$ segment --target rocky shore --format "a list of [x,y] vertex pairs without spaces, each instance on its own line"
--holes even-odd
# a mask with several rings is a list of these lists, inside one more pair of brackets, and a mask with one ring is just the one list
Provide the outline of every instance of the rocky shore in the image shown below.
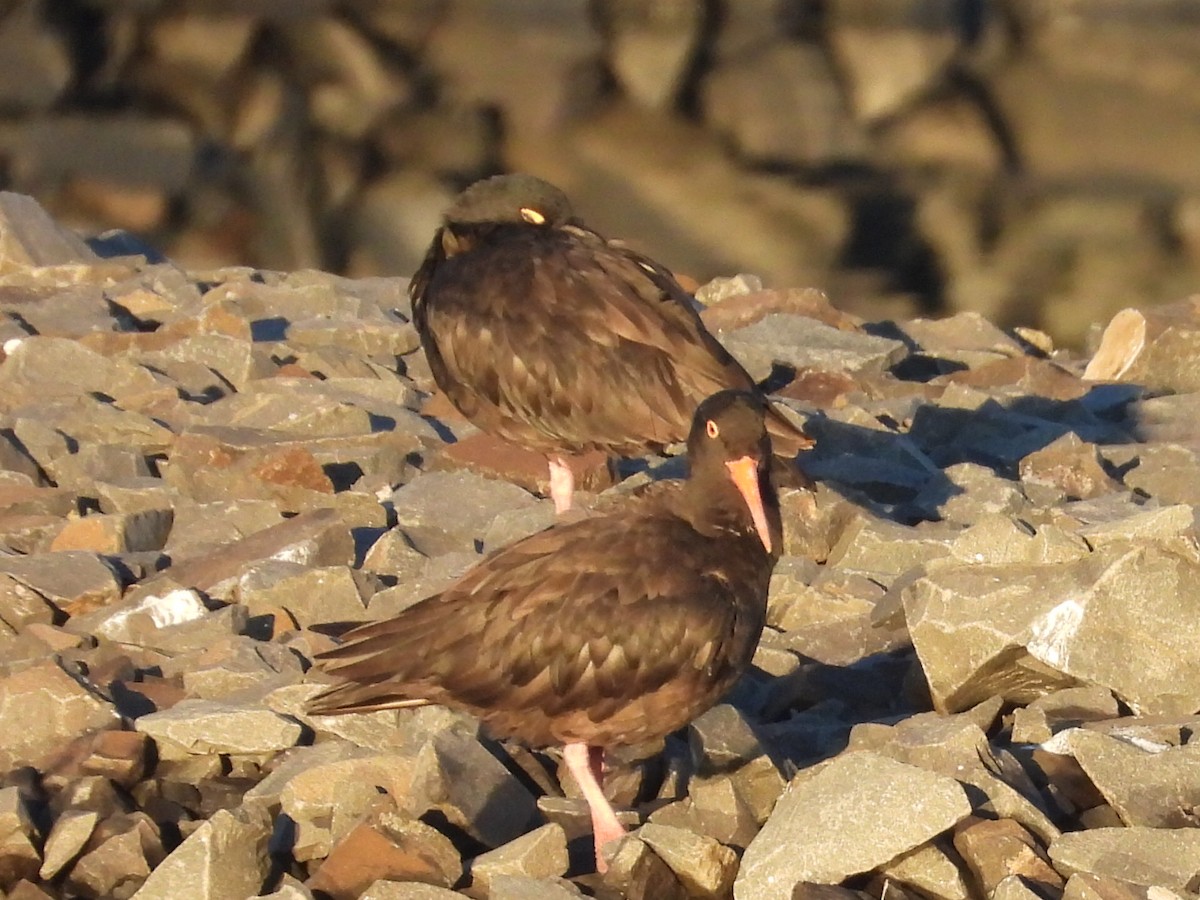
[[[805,415],[818,446],[801,459],[817,490],[784,492],[786,546],[772,583],[769,622],[751,671],[728,698],[681,733],[620,763],[607,782],[633,829],[602,878],[590,871],[587,812],[556,757],[490,741],[469,718],[435,707],[343,717],[305,716],[304,700],[321,688],[309,662],[346,624],[391,614],[439,589],[489,551],[553,522],[542,459],[475,434],[434,391],[407,309],[404,280],[233,268],[189,271],[132,254],[119,238],[85,244],[23,195],[0,194],[0,887],[9,900],[59,898],[477,900],[861,898],[1151,900],[1198,896],[1200,760],[1192,737],[1200,723],[1200,557],[1194,527],[1200,496],[1200,303],[1120,314],[1092,360],[1060,349],[1035,330],[1004,331],[974,313],[937,320],[861,321],[811,289],[761,290],[750,277],[719,279],[699,291],[709,326],[757,377],[770,377],[782,401]],[[678,474],[678,459],[588,460],[578,463],[583,505],[607,504],[648,481]]]

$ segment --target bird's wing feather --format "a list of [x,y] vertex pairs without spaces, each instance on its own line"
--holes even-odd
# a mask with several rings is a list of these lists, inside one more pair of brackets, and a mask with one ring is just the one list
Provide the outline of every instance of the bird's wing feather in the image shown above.
[[[361,626],[348,634],[345,645],[321,655],[326,670],[365,684],[352,698],[359,709],[425,698],[472,708],[537,708],[554,715],[607,700],[628,702],[698,668],[721,665],[737,623],[736,588],[719,576],[699,546],[672,533],[686,523],[607,516],[555,528],[526,539],[487,559],[446,591],[386,621]],[[614,553],[613,542],[626,543],[637,552]]]

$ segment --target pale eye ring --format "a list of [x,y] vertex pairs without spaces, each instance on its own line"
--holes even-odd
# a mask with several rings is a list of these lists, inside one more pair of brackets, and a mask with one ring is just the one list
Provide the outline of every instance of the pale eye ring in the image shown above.
[[531,224],[540,225],[545,223],[545,216],[535,209],[530,207],[524,207],[520,209],[520,214],[523,219]]
[[709,420],[706,422],[705,429],[706,433],[709,438],[717,438],[720,432],[718,425],[714,420]]

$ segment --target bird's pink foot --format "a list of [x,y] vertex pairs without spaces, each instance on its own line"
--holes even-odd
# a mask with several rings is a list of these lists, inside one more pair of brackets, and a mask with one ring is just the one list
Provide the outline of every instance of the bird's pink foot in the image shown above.
[[550,493],[555,505],[556,514],[562,515],[571,509],[574,486],[574,478],[573,473],[565,460],[561,457],[549,457],[549,464],[550,475],[549,479]]
[[589,747],[581,742],[564,745],[564,761],[578,784],[589,806],[593,826],[595,859],[597,872],[604,873],[608,868],[601,849],[608,843],[619,839],[627,833],[624,826],[620,823],[614,810],[603,793],[601,782],[603,763],[603,749]]

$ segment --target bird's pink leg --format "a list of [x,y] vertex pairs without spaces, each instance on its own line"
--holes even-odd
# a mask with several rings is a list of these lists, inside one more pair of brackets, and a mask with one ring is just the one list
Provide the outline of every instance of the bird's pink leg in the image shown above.
[[602,770],[603,752],[601,748],[591,748],[583,743],[571,743],[564,746],[564,761],[578,784],[590,809],[593,827],[596,870],[602,874],[608,868],[601,851],[603,846],[609,842],[621,838],[626,832],[611,805],[603,793],[600,782]]
[[570,510],[574,488],[574,475],[565,460],[561,457],[551,456],[549,460],[550,479],[550,494],[555,504],[556,514],[561,515]]

